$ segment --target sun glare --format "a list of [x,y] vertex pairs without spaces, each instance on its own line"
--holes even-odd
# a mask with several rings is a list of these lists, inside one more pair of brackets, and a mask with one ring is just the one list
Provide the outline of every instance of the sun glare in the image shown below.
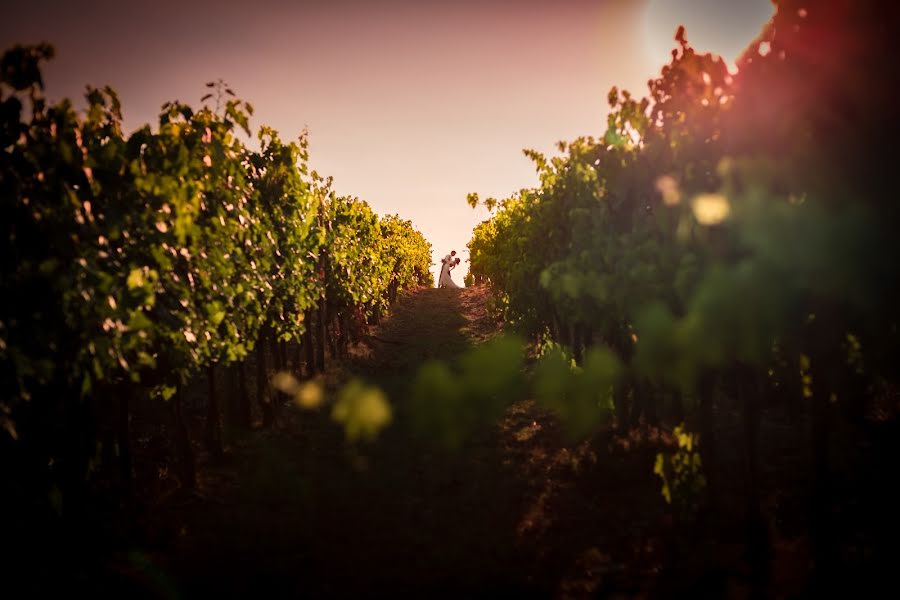
[[721,56],[733,71],[737,58],[759,32],[762,27],[774,13],[774,7],[770,0],[648,0],[644,17],[644,31],[646,38],[646,52],[653,61],[661,64],[671,59],[671,52],[676,46],[673,35],[679,26],[685,26],[688,42],[700,52],[712,52]]

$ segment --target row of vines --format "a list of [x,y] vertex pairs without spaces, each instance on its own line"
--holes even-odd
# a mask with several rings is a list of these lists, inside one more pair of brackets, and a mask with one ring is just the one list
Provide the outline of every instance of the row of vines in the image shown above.
[[[170,452],[178,486],[187,491],[197,486],[196,449],[205,449],[212,461],[223,456],[226,401],[229,425],[242,429],[276,422],[280,400],[270,382],[272,373],[293,370],[292,381],[324,371],[327,355],[339,357],[406,290],[432,283],[430,245],[410,222],[395,216],[378,217],[364,201],[335,194],[330,181],[307,169],[307,140],[285,143],[271,128],[260,128],[253,143],[249,119],[252,109],[221,82],[211,82],[199,109],[174,101],[163,106],[157,127],[145,126],[126,136],[118,99],[111,89],[88,89],[86,111],[76,111],[68,100],[50,104],[44,97],[40,64],[54,54],[51,46],[15,47],[3,54],[0,71],[0,403],[2,494],[16,520],[13,534],[41,539],[35,523],[75,523],[98,505],[98,496],[119,505],[133,497],[132,415],[150,405]],[[185,412],[185,390],[199,381],[208,383],[201,445],[194,441]],[[229,377],[230,396],[221,399],[216,378]],[[335,416],[346,421],[354,418],[352,405]]]
[[[895,92],[900,86],[896,65],[898,10],[875,2],[806,2],[779,0],[776,15],[739,59],[734,73],[719,57],[695,52],[680,29],[671,61],[649,85],[649,96],[640,99],[614,88],[608,98],[611,109],[605,134],[559,144],[560,156],[526,153],[536,164],[541,184],[502,200],[469,197],[470,204],[485,203],[493,215],[475,229],[471,242],[471,281],[489,284],[505,320],[547,352],[537,367],[538,399],[559,413],[572,433],[585,437],[612,419],[622,428],[647,422],[675,428],[683,452],[656,462],[669,502],[699,501],[715,514],[745,506],[753,557],[768,557],[760,484],[760,429],[766,414],[782,411],[789,416],[795,438],[808,440],[811,487],[809,515],[816,573],[825,578],[845,556],[832,521],[836,509],[830,498],[847,474],[840,442],[848,433],[870,439],[877,424],[896,419],[898,343],[898,210],[893,147],[899,138]],[[723,456],[737,453],[743,500],[735,504],[722,496]],[[740,435],[736,438],[719,434],[727,415],[738,414]]]

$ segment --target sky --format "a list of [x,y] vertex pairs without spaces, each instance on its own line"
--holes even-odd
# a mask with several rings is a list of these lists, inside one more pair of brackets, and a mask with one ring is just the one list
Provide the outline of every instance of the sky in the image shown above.
[[[221,78],[256,109],[252,124],[273,126],[287,140],[309,130],[311,167],[334,178],[336,192],[366,200],[378,214],[397,214],[412,221],[433,245],[435,261],[454,248],[465,262],[472,228],[489,216],[484,208],[470,209],[466,194],[502,198],[538,182],[525,148],[553,154],[557,141],[604,133],[607,93],[614,85],[644,96],[647,81],[668,61],[676,28],[683,23],[694,48],[720,54],[731,64],[775,11],[769,0],[379,0],[228,0],[129,2],[118,0],[0,0],[0,51],[16,43],[51,42],[58,52],[44,72],[49,98],[81,98],[86,85],[111,85],[120,95],[127,130],[156,122],[161,104],[172,99],[198,104],[206,82]],[[467,263],[453,275],[461,283]]]

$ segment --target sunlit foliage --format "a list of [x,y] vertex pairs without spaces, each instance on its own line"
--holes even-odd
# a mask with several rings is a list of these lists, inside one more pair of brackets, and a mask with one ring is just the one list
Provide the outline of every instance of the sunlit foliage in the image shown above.
[[[329,180],[307,170],[307,137],[285,143],[272,128],[251,129],[252,107],[221,82],[211,82],[199,108],[175,101],[163,105],[158,122],[124,134],[119,100],[112,89],[87,89],[85,112],[76,112],[68,99],[52,105],[44,98],[40,64],[54,55],[50,46],[17,47],[5,52],[0,63],[0,282],[4,291],[0,309],[0,461],[4,474],[4,490],[36,510],[77,515],[97,472],[119,462],[123,489],[130,487],[130,402],[166,402],[173,406],[172,429],[182,485],[190,487],[194,478],[192,446],[181,407],[181,390],[202,372],[210,382],[205,441],[211,457],[221,456],[223,443],[222,408],[214,394],[216,369],[235,368],[242,383],[245,426],[250,424],[244,360],[256,353],[260,385],[257,401],[270,422],[274,414],[265,352],[287,342],[333,347],[338,336],[344,347],[404,292],[430,282],[430,245],[411,223],[394,216],[380,217],[362,200],[335,195]],[[334,412],[350,439],[368,439],[390,421],[390,408],[378,391],[351,388],[339,397]],[[322,404],[321,387],[296,384],[295,402],[307,408]],[[244,140],[255,135],[259,145],[251,149]],[[325,368],[322,359],[306,368]]]
[[[576,370],[554,351],[536,369],[546,375],[537,390],[543,404],[556,410],[571,433],[587,436],[613,415],[620,426],[641,422],[679,423],[685,415],[687,429],[702,430],[699,455],[689,463],[709,474],[715,470],[714,420],[717,406],[736,397],[741,409],[750,481],[755,481],[758,426],[762,407],[781,404],[812,415],[811,451],[819,491],[825,490],[830,423],[837,415],[862,415],[884,382],[896,382],[898,274],[896,263],[898,216],[893,169],[887,162],[897,138],[896,111],[897,68],[884,62],[898,50],[885,22],[897,23],[894,9],[875,9],[873,3],[806,3],[781,0],[776,15],[738,61],[735,73],[719,57],[694,51],[683,29],[676,33],[677,47],[643,99],[614,88],[607,97],[611,108],[605,133],[559,144],[560,155],[549,157],[529,150],[541,184],[486,205],[493,215],[475,229],[470,245],[472,279],[490,284],[504,319],[537,344],[556,343],[587,373],[601,352],[607,366],[591,393],[577,393]],[[669,481],[664,489],[667,501],[675,502],[680,489]],[[823,536],[824,512],[816,512],[814,535]],[[753,485],[747,502],[759,508]],[[480,203],[477,193],[468,195],[471,206]],[[665,461],[656,472],[668,478]],[[681,428],[678,439],[695,435]]]

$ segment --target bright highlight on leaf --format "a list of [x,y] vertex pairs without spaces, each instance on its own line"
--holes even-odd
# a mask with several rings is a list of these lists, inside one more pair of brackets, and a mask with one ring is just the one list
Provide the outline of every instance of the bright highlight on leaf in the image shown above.
[[287,395],[294,395],[299,388],[300,384],[299,380],[295,376],[290,373],[282,371],[274,374],[271,380],[272,387],[281,392]]
[[143,286],[145,280],[141,269],[132,269],[127,278],[127,285],[128,289],[134,289]]
[[680,517],[687,518],[696,513],[703,501],[706,488],[706,482],[698,446],[699,436],[688,431],[682,423],[674,428],[673,433],[677,446],[676,451],[669,453],[658,453],[655,460],[653,471],[662,481],[661,494],[666,502],[677,509]]
[[726,197],[720,194],[702,194],[694,198],[692,205],[693,214],[699,223],[703,225],[715,225],[724,221],[729,215],[731,211],[730,204]]
[[321,379],[316,379],[304,382],[299,381],[292,373],[282,371],[277,373],[272,377],[271,382],[272,387],[284,394],[293,398],[294,402],[300,407],[306,409],[313,409],[317,408],[324,402],[325,396],[324,388]]
[[325,395],[322,383],[319,381],[309,381],[299,385],[294,395],[294,398],[297,405],[305,409],[313,409],[317,408],[323,403]]
[[677,181],[672,177],[668,175],[663,175],[656,180],[656,189],[660,194],[665,205],[670,206],[674,206],[679,204],[681,200],[681,193]]
[[391,407],[384,392],[377,387],[368,385],[357,379],[353,379],[340,390],[332,412],[332,419],[343,425],[346,439],[351,442],[374,439],[380,431],[392,421],[392,412]]

